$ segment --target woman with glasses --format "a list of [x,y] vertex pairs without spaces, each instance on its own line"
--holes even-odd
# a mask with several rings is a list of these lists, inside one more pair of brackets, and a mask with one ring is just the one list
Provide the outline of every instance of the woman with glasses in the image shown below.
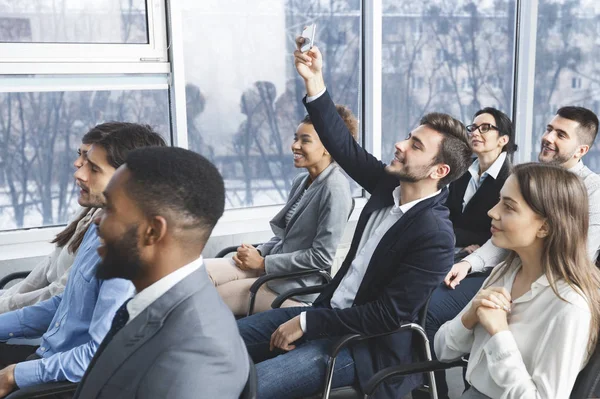
[[487,214],[497,201],[501,189],[510,172],[510,162],[508,155],[513,153],[517,147],[514,143],[514,136],[512,122],[508,116],[495,108],[487,107],[476,112],[472,124],[466,126],[473,152],[476,158],[470,168],[462,177],[450,184],[449,189],[449,195],[446,204],[450,211],[450,218],[453,223],[456,237],[456,244],[457,260],[473,252],[491,237],[491,220]]

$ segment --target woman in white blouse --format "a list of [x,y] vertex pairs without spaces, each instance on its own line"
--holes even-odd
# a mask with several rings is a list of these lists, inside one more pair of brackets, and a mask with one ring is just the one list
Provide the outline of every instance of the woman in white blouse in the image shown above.
[[557,166],[530,163],[516,166],[501,191],[500,202],[488,212],[492,220],[492,241],[496,246],[512,250],[507,260],[496,268],[475,297],[456,318],[444,324],[435,336],[435,352],[439,360],[451,360],[470,353],[466,377],[472,387],[461,396],[468,399],[480,398],[568,398],[578,374],[583,369],[596,344],[600,322],[600,273],[587,257],[586,248],[589,213],[587,190],[577,176]]

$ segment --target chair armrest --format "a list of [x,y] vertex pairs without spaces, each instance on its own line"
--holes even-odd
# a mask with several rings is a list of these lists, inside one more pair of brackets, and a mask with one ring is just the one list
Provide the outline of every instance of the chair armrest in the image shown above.
[[0,279],[0,289],[3,289],[10,281],[18,279],[23,279],[27,277],[30,273],[30,271],[21,271],[23,272],[18,272],[12,273]]
[[386,368],[378,372],[365,384],[363,393],[368,396],[372,395],[373,393],[382,382],[387,379],[396,376],[402,376],[411,374],[424,373],[433,371],[444,370],[456,367],[462,367],[466,365],[466,361],[461,358],[450,362],[442,362],[437,360],[407,364],[403,364]]
[[[319,275],[323,279],[326,284],[331,281],[331,277],[327,271],[319,269],[313,269],[311,270],[305,270],[297,272],[285,273],[277,273],[267,274],[260,277],[253,283],[249,290],[250,298],[248,307],[247,316],[253,314],[256,295],[260,287],[264,284],[269,281],[281,279],[291,279],[314,275]],[[280,307],[281,305],[286,298],[284,298],[279,305]],[[273,302],[277,301],[277,299]]]
[[[228,254],[233,252],[237,252],[237,248],[240,246],[231,246],[227,247],[218,252],[215,258],[223,258]],[[256,244],[251,244],[252,246],[257,247],[260,245],[262,245],[262,243],[258,243]]]
[[78,384],[66,381],[67,382],[57,382],[49,383],[27,387],[17,390],[9,395],[4,399],[25,399],[40,398],[58,394],[74,392],[77,390]]
[[410,322],[402,325],[397,329],[387,332],[379,334],[368,335],[356,334],[348,334],[343,336],[332,345],[329,352],[329,357],[335,358],[339,352],[343,349],[349,344],[356,341],[360,341],[369,339],[381,337],[397,333],[402,331],[409,330],[414,330],[420,333],[426,338],[426,334],[422,327],[419,324]]
[[281,294],[274,299],[271,306],[274,309],[280,308],[284,301],[292,297],[302,295],[306,295],[320,293],[329,285],[327,284],[320,285],[307,287],[303,287],[289,290]]
[[319,275],[323,280],[325,284],[329,283],[332,279],[330,275],[327,271],[320,269],[312,269],[310,270],[305,270],[296,272],[284,273],[278,273],[266,274],[258,278],[252,285],[249,290],[251,294],[256,294],[261,286],[267,282],[275,280],[286,279],[291,279],[314,275]]

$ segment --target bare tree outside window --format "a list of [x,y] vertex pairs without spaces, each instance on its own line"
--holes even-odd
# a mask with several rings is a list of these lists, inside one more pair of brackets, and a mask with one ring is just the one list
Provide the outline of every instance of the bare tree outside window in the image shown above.
[[166,90],[151,91],[44,92],[40,93],[0,93],[0,230],[65,224],[78,208],[75,192],[73,162],[77,156],[81,138],[90,128],[99,123],[112,120],[148,123],[152,125],[168,139],[169,132],[168,94]]
[[[534,117],[531,158],[536,160],[540,147],[540,141],[548,122],[561,106],[571,105],[582,106],[590,109],[598,115],[600,111],[600,69],[596,57],[600,48],[597,38],[600,31],[600,5],[596,2],[581,0],[541,0],[539,4],[534,97]],[[596,172],[600,172],[600,139],[595,143],[583,160],[586,165]]]
[[405,0],[383,0],[383,44],[386,49],[383,61],[383,122],[382,153],[390,157],[394,142],[404,139],[424,114],[434,111],[448,113],[465,122],[469,122],[474,112],[482,107],[494,105],[510,115],[512,104],[512,68],[514,48],[514,29],[515,5],[513,0],[481,1],[428,0],[417,3]]
[[148,30],[146,0],[36,0],[16,1],[2,0],[0,4],[0,42],[19,43],[33,42],[38,43],[107,43],[134,44],[148,43]]
[[[191,149],[210,156],[223,175],[227,189],[226,204],[228,208],[281,204],[286,201],[293,177],[300,171],[293,167],[290,145],[298,124],[306,113],[301,101],[305,94],[304,86],[294,68],[292,54],[295,48],[295,39],[307,24],[317,23],[316,43],[325,54],[325,77],[328,88],[336,102],[347,105],[358,115],[360,93],[361,1],[331,0],[259,0],[251,3],[238,0],[208,0],[201,3],[184,1],[184,46],[187,92],[194,86],[194,102],[187,98],[188,110],[188,134]],[[199,37],[219,37],[221,42],[199,41]],[[222,28],[226,20],[228,29]]]

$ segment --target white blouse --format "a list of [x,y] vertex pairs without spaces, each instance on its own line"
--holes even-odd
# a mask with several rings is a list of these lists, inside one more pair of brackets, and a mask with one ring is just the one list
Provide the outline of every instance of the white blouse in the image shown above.
[[[443,325],[435,336],[435,353],[440,361],[451,361],[470,352],[466,378],[478,391],[492,398],[521,399],[537,398],[550,399],[565,399],[569,397],[578,374],[586,366],[588,355],[587,350],[591,319],[591,312],[585,298],[562,280],[557,282],[557,291],[566,302],[555,295],[546,277],[542,276],[531,285],[530,291],[513,301],[512,311],[508,316],[509,331],[504,331],[491,336],[479,323],[472,331],[465,328],[461,320],[462,315],[471,305],[471,301],[457,317]],[[515,261],[501,278],[492,285],[506,288],[510,293],[516,274],[521,266],[520,261]]]

